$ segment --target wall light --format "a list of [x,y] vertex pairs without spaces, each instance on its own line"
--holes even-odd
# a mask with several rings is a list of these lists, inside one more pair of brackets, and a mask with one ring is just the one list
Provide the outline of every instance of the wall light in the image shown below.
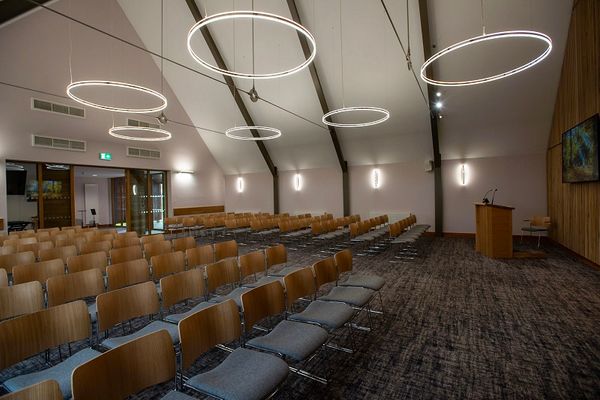
[[372,170],[371,179],[371,183],[373,188],[377,189],[381,187],[381,171],[377,168]]
[[294,187],[296,191],[300,191],[302,188],[302,176],[299,174],[295,174],[294,177]]
[[469,174],[468,166],[465,164],[460,164],[458,168],[457,179],[458,177],[458,182],[461,186],[465,186],[468,184]]
[[243,177],[238,177],[237,180],[237,191],[238,193],[242,193],[244,190],[244,181]]
[[176,171],[176,173],[181,174],[193,174],[196,172],[192,170],[178,170],[180,171]]

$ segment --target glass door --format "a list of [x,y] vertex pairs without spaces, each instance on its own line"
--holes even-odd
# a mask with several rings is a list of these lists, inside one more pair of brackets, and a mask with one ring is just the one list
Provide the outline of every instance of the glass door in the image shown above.
[[150,171],[149,179],[150,181],[149,186],[151,190],[150,202],[151,200],[150,208],[151,212],[149,224],[151,227],[153,233],[163,232],[164,228],[164,219],[166,216],[166,195],[165,191],[166,183],[166,173],[162,171]]
[[149,177],[149,171],[143,170],[129,169],[126,174],[127,198],[127,209],[128,223],[127,221],[128,230],[132,230],[141,235],[148,233],[150,225],[148,220],[149,214],[149,187],[148,183]]
[[74,211],[72,194],[73,190],[73,170],[70,165],[62,164],[39,163],[38,166],[38,193],[41,198],[39,205],[41,218],[39,222],[41,228],[47,228],[67,226],[72,225]]

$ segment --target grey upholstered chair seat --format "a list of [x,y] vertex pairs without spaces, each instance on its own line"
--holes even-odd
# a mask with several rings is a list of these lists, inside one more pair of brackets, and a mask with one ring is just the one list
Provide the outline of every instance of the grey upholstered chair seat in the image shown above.
[[241,307],[241,295],[251,289],[252,288],[244,287],[238,287],[226,295],[218,296],[209,299],[209,302],[213,303],[220,303],[230,299],[234,300],[236,304],[240,309]]
[[300,269],[305,268],[303,267],[297,266],[291,267],[285,267],[277,272],[271,273],[271,276],[280,277],[282,277],[292,272],[294,272]]
[[92,359],[101,354],[101,353],[90,348],[86,348],[74,354],[62,362],[50,368],[41,371],[15,377],[4,382],[4,386],[11,392],[19,390],[36,383],[51,379],[57,381],[65,399],[71,398],[71,375],[73,370],[80,365]]
[[252,288],[267,284],[277,280],[282,280],[282,277],[278,276],[265,276],[255,281],[257,282],[246,283],[248,284],[243,284],[244,287]]
[[97,309],[96,302],[93,303],[88,305],[88,311],[90,315],[91,322],[93,323],[97,321]]
[[163,329],[167,330],[174,344],[179,343],[179,335],[177,325],[170,323],[162,321],[154,321],[138,331],[129,335],[106,339],[101,344],[101,346],[111,349],[116,347],[127,342],[145,335]]
[[181,320],[196,312],[206,308],[214,305],[214,303],[206,302],[201,302],[188,311],[183,313],[167,315],[164,319],[165,321],[170,322],[176,324]]
[[195,400],[197,399],[193,397],[179,391],[173,391],[175,390],[168,392],[166,395],[161,398],[161,400]]
[[210,371],[194,376],[187,381],[186,385],[218,398],[229,400],[262,400],[275,391],[280,384],[285,380],[288,374],[288,365],[280,357],[243,348],[237,348],[219,365]]
[[302,361],[314,352],[327,341],[328,335],[327,331],[320,327],[314,325],[284,320],[279,323],[273,330],[266,335],[254,338],[247,342],[248,346],[271,352],[278,353],[297,361]]
[[354,314],[354,310],[346,304],[337,302],[326,302],[317,300],[310,303],[302,312],[290,315],[288,319],[293,321],[306,322],[314,322],[330,330],[333,330],[343,326],[347,322],[351,319]]
[[360,287],[369,289],[377,291],[381,289],[385,285],[385,281],[382,277],[375,275],[351,275],[344,281],[339,283],[339,286],[346,287]]
[[335,301],[344,303],[359,307],[365,306],[371,299],[373,294],[372,290],[360,287],[352,287],[344,286],[346,287],[336,286],[327,295],[319,297],[319,300],[324,301]]

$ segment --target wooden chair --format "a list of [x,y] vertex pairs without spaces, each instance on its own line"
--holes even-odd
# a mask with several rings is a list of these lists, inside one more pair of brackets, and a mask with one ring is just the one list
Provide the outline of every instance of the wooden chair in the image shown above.
[[[338,274],[338,286],[345,287],[359,287],[372,290],[378,293],[381,309],[383,312],[383,301],[381,291],[385,284],[385,280],[379,276],[371,274],[364,274],[356,275],[352,274],[352,253],[350,249],[346,249],[336,253],[334,256],[334,260],[337,268]],[[339,278],[343,274],[347,274],[346,279],[342,280]]]
[[[169,334],[162,330],[145,335],[106,352],[99,356],[77,367],[72,373],[72,388],[73,400],[90,400],[125,399],[144,389],[174,379],[176,372],[176,355]],[[184,395],[182,399],[188,398]]]
[[[187,382],[183,382],[184,386],[212,396],[217,398],[240,399],[258,399],[271,398],[286,378],[289,372],[287,364],[276,356],[238,347],[215,369],[192,377]],[[194,313],[180,321],[178,326],[179,330],[181,354],[181,365],[182,373],[193,365],[198,358],[216,346],[229,343],[241,338],[241,326],[239,312],[233,300],[229,300]],[[230,376],[244,376],[254,384],[244,385],[247,391],[241,391],[239,385],[232,384]]]
[[[91,325],[87,307],[84,301],[79,300],[11,319],[0,323],[0,369],[4,369],[14,364],[58,346],[91,338]],[[101,354],[90,348],[85,348],[62,362],[48,369],[17,377],[6,380],[3,384],[5,388],[12,392],[23,389],[28,385],[41,382],[51,377],[57,381],[65,398],[71,398],[71,372],[75,367]]]
[[58,227],[54,227],[50,228],[42,228],[37,230],[38,233],[43,232],[48,232],[48,233],[52,232],[56,232],[60,231],[60,228]]
[[148,262],[143,258],[127,261],[120,263],[112,264],[106,268],[107,273],[108,289],[110,291],[140,283],[146,282],[151,280]]
[[22,245],[38,243],[38,241],[34,234],[33,236],[23,236],[18,239],[17,240],[17,245]]
[[15,246],[11,245],[8,245],[0,247],[0,255],[4,255],[13,254],[17,252],[17,248]]
[[[105,331],[107,337],[108,330],[119,324],[121,324],[134,318],[154,315],[160,313],[160,308],[157,289],[153,282],[146,282],[135,285],[122,288],[98,295],[96,300],[98,317],[97,324],[99,332]],[[179,341],[178,333],[175,325],[164,321],[155,320],[136,332],[125,336],[115,337],[106,339],[99,344],[108,349],[114,348],[140,336],[163,329],[167,330],[172,340],[172,344],[177,344]]]
[[[239,257],[240,276],[241,278],[242,286],[251,288],[280,279],[280,277],[270,276],[266,276],[266,261],[264,251],[260,250],[248,253]],[[245,278],[251,276],[255,277],[252,282],[243,283]],[[256,279],[257,274],[261,274],[265,274],[260,279]]]
[[89,243],[100,242],[106,241],[111,242],[114,238],[112,233],[106,233],[96,232],[90,236],[92,237],[87,239],[88,244]]
[[[173,252],[152,256],[149,263],[152,265],[152,271],[153,279],[156,281],[163,277],[175,273],[185,271],[185,254],[181,251]],[[161,243],[160,241],[155,243]]]
[[112,248],[112,241],[99,241],[95,242],[87,242],[81,245],[80,254],[87,254],[102,251],[108,256],[109,252]]
[[214,244],[215,254],[215,260],[217,262],[226,258],[237,257],[238,255],[238,246],[236,240],[229,240],[231,241],[220,242]]
[[173,239],[172,242],[173,251],[184,251],[184,252],[189,249],[192,249],[196,247],[196,242],[194,238],[192,237],[185,237],[181,238]]
[[29,264],[20,265],[13,267],[13,283],[16,284],[34,281],[38,281],[43,285],[45,285],[47,279],[53,276],[64,275],[65,273],[65,268],[62,259],[56,259]]
[[[287,266],[287,251],[286,247],[282,244],[277,244],[279,245],[269,247],[265,249],[266,262],[267,274],[273,276],[282,277],[301,268],[296,266]],[[282,268],[274,272],[272,271],[273,267]]]
[[[221,302],[232,298],[241,309],[241,295],[251,289],[247,287],[239,287],[240,277],[240,272],[237,258],[227,258],[213,264],[209,264],[206,268],[207,284],[208,293],[214,295],[207,301],[212,302]],[[218,294],[217,289],[224,287],[229,287],[231,288],[229,292],[225,294]]]
[[7,287],[8,285],[8,276],[6,271],[4,268],[0,268],[0,288],[3,287]]
[[48,241],[52,241],[51,240],[50,232],[39,232],[34,236],[37,238],[38,242]]
[[21,315],[35,312],[43,309],[45,305],[43,289],[41,284],[37,281],[33,281],[6,287],[0,287],[0,320],[11,318]]
[[162,234],[156,234],[152,235],[145,235],[140,238],[141,243],[142,245],[155,241],[164,241],[165,239],[164,235]]
[[46,283],[48,303],[49,307],[55,306],[76,300],[83,299],[90,297],[94,297],[105,291],[103,278],[100,270],[95,268],[83,271],[49,278]]
[[22,244],[18,244],[17,248],[17,252],[21,252],[32,251],[36,257],[36,258],[39,257],[39,251],[45,249],[50,249],[54,247],[54,243],[50,241],[45,241],[47,242],[39,242]]
[[0,267],[6,270],[9,275],[13,273],[13,267],[17,265],[28,264],[34,263],[36,259],[34,253],[30,251],[18,253],[4,255],[0,255]]
[[541,233],[548,233],[551,225],[551,218],[548,216],[533,216],[532,218],[524,221],[525,222],[529,222],[529,225],[521,228],[521,242],[523,238],[523,232],[529,232],[531,237],[535,232],[538,238],[537,245],[538,249],[540,247],[541,239]]
[[106,254],[103,250],[98,252],[89,253],[82,255],[72,256],[67,259],[67,269],[69,273],[73,273],[82,271],[90,269],[99,269],[104,275],[108,262]]
[[[163,277],[160,281],[162,304],[165,309],[169,309],[176,304],[190,299],[205,298],[206,294],[206,290],[204,276],[204,272],[199,269],[193,269],[187,271],[181,272]],[[167,315],[164,319],[169,322],[177,324],[182,319],[200,310],[213,305],[215,303],[201,302],[187,312],[176,314]]]
[[154,241],[143,245],[145,258],[150,261],[153,256],[169,253],[172,251],[171,242],[166,240],[162,241]]
[[139,239],[137,237],[127,236],[122,236],[124,237],[119,237],[113,240],[113,249],[136,246],[140,247],[141,244]]
[[111,249],[110,253],[111,264],[119,264],[124,262],[138,259],[143,258],[142,249],[138,244],[134,246],[127,247],[116,249]]
[[1,396],[0,400],[63,400],[63,395],[60,389],[58,382],[54,380],[46,380],[27,387],[21,390]]
[[39,257],[40,261],[45,261],[58,258],[62,259],[66,266],[69,257],[77,256],[77,249],[75,245],[68,245],[70,246],[57,247],[49,249],[44,249],[39,251]]
[[128,231],[117,234],[116,240],[118,238],[128,237],[126,238],[137,238],[139,241],[139,237],[136,231]]
[[186,254],[188,269],[197,268],[195,267],[207,265],[215,262],[214,249],[212,243],[207,245],[200,246],[190,249],[186,249]]

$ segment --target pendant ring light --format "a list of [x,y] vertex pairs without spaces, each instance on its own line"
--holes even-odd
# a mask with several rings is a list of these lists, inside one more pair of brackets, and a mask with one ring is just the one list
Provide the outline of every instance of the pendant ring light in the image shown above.
[[[199,63],[206,68],[217,73],[228,76],[246,79],[272,79],[291,75],[307,67],[314,59],[316,55],[316,42],[314,36],[303,26],[290,19],[274,14],[258,11],[232,11],[215,14],[206,17],[192,26],[187,35],[187,49],[191,56]],[[204,60],[192,49],[191,42],[193,37],[197,31],[215,22],[240,19],[263,20],[276,23],[293,29],[306,38],[310,44],[311,50],[310,56],[302,63],[292,68],[278,72],[262,74],[237,72],[217,67]]]
[[[149,127],[129,126],[114,126],[109,129],[109,134],[114,137],[127,140],[142,141],[163,141],[168,140],[172,137],[171,133],[165,130],[158,128]],[[156,133],[163,136],[151,137],[141,137],[128,135],[120,133],[118,133],[124,131],[138,131]]]
[[[329,126],[344,128],[365,127],[380,124],[389,119],[390,115],[389,111],[385,109],[379,107],[363,106],[359,106],[355,107],[345,107],[331,111],[322,116],[322,122]],[[368,112],[377,113],[383,115],[381,118],[374,120],[366,122],[354,123],[335,123],[327,118],[340,114],[355,112],[359,112],[364,111]]]
[[[447,47],[434,55],[423,64],[420,71],[420,75],[423,80],[430,84],[440,86],[465,86],[481,84],[505,78],[523,71],[532,67],[540,62],[548,56],[552,49],[552,41],[550,37],[540,32],[524,30],[514,30],[510,31],[497,32],[470,38]],[[530,61],[520,66],[505,72],[487,77],[469,80],[455,81],[449,81],[437,80],[427,77],[426,70],[432,63],[442,57],[462,48],[487,41],[502,39],[507,38],[530,38],[539,40],[543,42],[547,45],[546,49],[538,56]]]
[[[281,130],[272,127],[262,126],[241,126],[237,127],[230,128],[225,131],[225,135],[231,139],[251,141],[264,141],[279,138],[282,134]],[[259,137],[247,136],[242,136],[235,134],[235,132],[242,131],[246,131],[248,130],[252,130],[272,132],[272,134],[268,136]]]
[[[103,110],[124,113],[150,113],[164,110],[167,106],[167,101],[166,97],[157,91],[138,85],[124,82],[101,80],[85,80],[70,83],[67,87],[67,94],[70,98],[79,103],[84,105]],[[77,96],[73,93],[76,89],[82,87],[115,87],[143,93],[154,97],[160,100],[161,104],[159,106],[147,108],[131,108],[112,106],[93,102]]]

